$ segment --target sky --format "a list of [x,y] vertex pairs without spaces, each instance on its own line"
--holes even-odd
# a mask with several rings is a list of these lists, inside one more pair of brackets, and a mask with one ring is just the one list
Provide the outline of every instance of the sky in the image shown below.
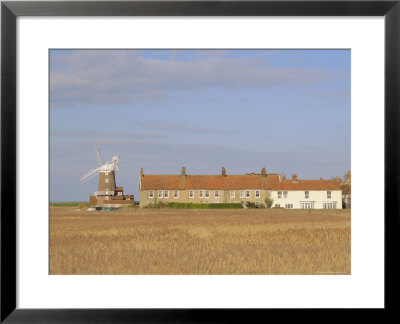
[[220,174],[223,165],[228,175],[258,172],[265,166],[268,173],[280,173],[289,177],[295,173],[299,179],[329,179],[338,175],[342,177],[350,169],[351,109],[350,103],[351,69],[351,50],[50,50],[50,201],[87,201],[97,188],[98,178],[93,178],[82,185],[79,178],[89,170],[97,166],[94,144],[98,145],[102,161],[110,161],[113,155],[120,154],[119,170],[116,174],[116,183],[138,199],[138,192],[140,168],[144,168],[144,174],[179,174],[183,165],[189,174]]

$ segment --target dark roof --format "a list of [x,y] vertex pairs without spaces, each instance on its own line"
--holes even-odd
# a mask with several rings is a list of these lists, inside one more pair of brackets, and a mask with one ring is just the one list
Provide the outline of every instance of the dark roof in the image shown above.
[[343,194],[351,193],[351,184],[343,184],[339,187],[341,188]]

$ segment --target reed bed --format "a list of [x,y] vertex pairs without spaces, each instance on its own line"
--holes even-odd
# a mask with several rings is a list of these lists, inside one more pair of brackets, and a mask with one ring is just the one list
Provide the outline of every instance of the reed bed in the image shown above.
[[201,275],[258,274],[351,274],[351,249],[350,210],[273,210],[269,209],[211,210],[149,209],[132,208],[123,210],[106,212],[90,211],[73,207],[58,207],[50,206],[50,274],[197,274]]

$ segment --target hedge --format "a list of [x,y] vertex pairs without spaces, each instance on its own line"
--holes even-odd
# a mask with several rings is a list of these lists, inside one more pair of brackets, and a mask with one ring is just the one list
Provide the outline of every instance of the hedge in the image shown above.
[[241,209],[242,207],[241,203],[182,203],[174,202],[172,203],[168,203],[167,207],[171,208],[182,209]]

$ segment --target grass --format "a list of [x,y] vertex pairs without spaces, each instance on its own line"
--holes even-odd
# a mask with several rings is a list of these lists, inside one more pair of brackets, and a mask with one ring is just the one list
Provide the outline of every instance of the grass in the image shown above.
[[51,201],[50,206],[55,207],[78,207],[78,206],[83,204],[84,206],[89,207],[89,202],[52,202]]
[[312,214],[305,210],[258,209],[206,210],[162,209],[122,209],[110,212],[90,212],[73,208],[50,207],[50,274],[326,274],[350,274],[351,265],[350,250],[351,245],[350,210],[313,210]]

